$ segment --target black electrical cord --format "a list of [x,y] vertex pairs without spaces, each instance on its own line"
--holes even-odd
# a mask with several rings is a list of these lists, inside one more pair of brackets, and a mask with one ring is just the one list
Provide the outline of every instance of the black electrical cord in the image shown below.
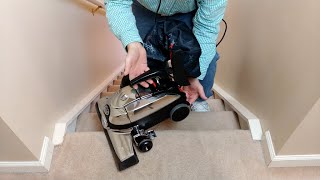
[[225,36],[227,31],[227,23],[223,18],[222,21],[223,21],[225,25],[225,29],[222,37],[218,43],[217,43],[216,47],[218,47],[220,43],[221,43]]

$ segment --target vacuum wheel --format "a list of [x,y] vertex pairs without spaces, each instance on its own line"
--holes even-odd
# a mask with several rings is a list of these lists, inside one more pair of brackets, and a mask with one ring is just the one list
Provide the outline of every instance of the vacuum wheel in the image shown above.
[[143,152],[147,152],[147,151],[151,150],[151,149],[153,146],[152,140],[148,138],[146,138],[142,140],[138,145],[139,150]]
[[176,105],[171,111],[170,114],[170,118],[174,121],[180,121],[184,119],[189,115],[190,111],[190,109],[188,105],[186,104],[180,104]]

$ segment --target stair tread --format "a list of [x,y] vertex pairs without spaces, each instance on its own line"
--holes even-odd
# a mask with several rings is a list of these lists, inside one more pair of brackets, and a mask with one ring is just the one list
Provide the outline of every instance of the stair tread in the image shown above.
[[110,96],[114,94],[114,92],[107,92],[103,91],[101,94],[101,97]]
[[120,85],[121,83],[121,79],[117,79],[113,81],[113,85]]
[[118,75],[117,78],[118,80],[122,80],[123,76],[124,77],[123,73],[122,75]]
[[212,111],[218,112],[219,111],[225,111],[225,109],[223,101],[220,99],[211,99],[211,98],[207,100],[208,103],[211,110]]
[[76,132],[81,132],[98,131],[103,131],[103,128],[101,124],[98,116],[97,113],[86,113],[88,114],[83,114],[78,118],[76,126]]
[[237,119],[237,117],[235,113],[231,111],[221,111],[219,112],[191,112],[187,118],[179,122],[175,122],[170,119],[168,119],[160,123],[153,127],[152,128],[152,129],[157,130],[215,130],[240,129],[239,123]]
[[14,173],[0,174],[0,179],[22,179],[26,180],[43,179],[74,179],[78,180],[87,179],[105,179],[116,180],[139,179],[143,180],[152,179],[209,179],[228,180],[233,179],[240,180],[257,179],[261,180],[278,179],[319,179],[320,175],[319,167],[274,168],[267,168],[263,155],[260,142],[252,140],[250,132],[246,130],[226,130],[222,131],[162,131],[157,133],[158,137],[154,139],[154,146],[148,153],[141,153],[136,149],[140,162],[139,163],[123,171],[118,171],[113,156],[110,146],[103,132],[91,132],[71,133],[66,135],[63,144],[55,147],[52,159],[51,168],[49,173]]
[[[90,179],[98,179],[102,177],[105,179],[132,179],[132,177],[139,177],[139,179],[164,179],[206,179],[209,177],[218,177],[214,179],[220,179],[217,175],[220,170],[226,171],[228,169],[233,169],[228,174],[228,179],[243,179],[247,178],[252,179],[247,174],[251,175],[255,173],[248,173],[253,169],[266,169],[262,155],[260,143],[252,141],[251,136],[249,131],[242,130],[222,131],[175,131],[161,131],[156,133],[158,137],[153,140],[154,146],[148,153],[141,153],[137,150],[138,157],[140,161],[137,165],[131,167],[124,171],[118,171],[112,155],[111,149],[103,132],[88,132],[67,134],[63,145],[57,148],[57,152],[54,154],[53,171],[58,173],[54,175],[57,179],[61,178],[73,177],[80,172],[86,172],[86,177],[90,177]],[[236,168],[244,166],[248,168]]]

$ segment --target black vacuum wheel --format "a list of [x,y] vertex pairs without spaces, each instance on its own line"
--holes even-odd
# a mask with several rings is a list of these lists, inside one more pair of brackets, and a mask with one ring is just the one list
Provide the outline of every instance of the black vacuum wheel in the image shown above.
[[138,145],[139,150],[143,152],[147,152],[147,151],[151,150],[152,146],[153,148],[153,143],[151,139],[147,138],[146,138],[142,140]]
[[171,111],[170,114],[170,118],[174,121],[180,121],[184,119],[189,115],[190,111],[190,107],[186,104],[180,104],[176,105]]

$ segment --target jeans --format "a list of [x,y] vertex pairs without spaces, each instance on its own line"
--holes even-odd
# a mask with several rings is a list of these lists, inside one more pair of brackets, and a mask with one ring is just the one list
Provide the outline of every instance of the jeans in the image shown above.
[[[156,20],[170,20],[170,19],[182,21],[183,22],[191,29],[193,28],[193,24],[192,20],[194,16],[196,11],[185,13],[176,14],[171,16],[162,16],[150,11],[144,7],[138,2],[135,0],[133,1],[132,10],[136,20],[136,25],[138,29],[141,38],[144,40],[146,36],[151,29],[154,25]],[[219,58],[219,54],[217,53],[216,53],[207,70],[206,76],[205,76],[203,80],[200,80],[201,85],[203,86],[204,90],[206,96],[209,97],[213,95],[212,91],[212,87],[214,83],[214,79],[216,71],[216,63]],[[199,98],[198,97],[197,101],[203,101],[203,99]]]

